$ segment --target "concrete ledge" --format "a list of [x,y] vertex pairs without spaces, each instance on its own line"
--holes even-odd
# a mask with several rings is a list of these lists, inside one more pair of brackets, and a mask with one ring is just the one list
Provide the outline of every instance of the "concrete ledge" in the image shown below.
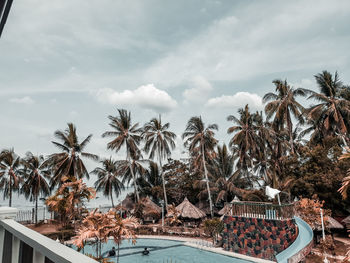
[[0,207],[0,220],[5,219],[15,219],[17,214],[18,210],[17,208],[9,207]]

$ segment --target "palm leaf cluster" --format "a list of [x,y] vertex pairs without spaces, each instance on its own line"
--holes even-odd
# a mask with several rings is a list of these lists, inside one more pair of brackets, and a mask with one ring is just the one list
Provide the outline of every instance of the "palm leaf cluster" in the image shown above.
[[80,249],[84,247],[87,241],[93,239],[96,247],[96,254],[98,258],[102,257],[101,243],[106,243],[111,236],[114,241],[118,246],[118,252],[117,259],[119,263],[119,247],[123,239],[131,239],[134,245],[136,241],[136,236],[134,230],[136,228],[139,226],[137,219],[133,217],[122,219],[115,211],[111,210],[106,213],[101,213],[96,209],[90,212],[83,220],[81,225],[78,231],[77,237],[74,241],[74,244]]

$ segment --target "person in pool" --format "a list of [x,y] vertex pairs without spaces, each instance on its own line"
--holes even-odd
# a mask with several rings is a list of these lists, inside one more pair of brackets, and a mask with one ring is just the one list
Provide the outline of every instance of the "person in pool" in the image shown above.
[[144,251],[142,251],[142,254],[145,255],[149,255],[150,251],[147,250],[147,246],[146,248],[145,246]]
[[116,254],[115,247],[112,247],[112,250],[109,251],[108,254],[109,257],[117,255]]

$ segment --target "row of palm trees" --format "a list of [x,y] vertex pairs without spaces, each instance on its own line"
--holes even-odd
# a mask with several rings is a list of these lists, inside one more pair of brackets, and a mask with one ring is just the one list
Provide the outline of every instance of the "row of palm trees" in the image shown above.
[[[182,137],[185,146],[189,152],[189,163],[192,170],[202,175],[202,180],[197,184],[205,189],[200,193],[207,197],[212,215],[214,203],[212,199],[212,191],[221,196],[238,191],[237,182],[243,178],[250,188],[265,184],[281,188],[289,181],[283,177],[283,156],[288,154],[297,156],[301,147],[322,144],[327,137],[336,137],[341,145],[349,145],[350,113],[350,88],[342,84],[337,75],[325,71],[315,76],[319,92],[300,88],[294,89],[285,81],[277,80],[273,81],[277,93],[269,93],[264,96],[266,118],[262,112],[250,112],[248,105],[238,111],[238,117],[231,115],[226,119],[234,124],[226,131],[233,136],[228,144],[232,154],[228,161],[234,169],[223,171],[225,165],[219,157],[229,152],[226,146],[218,147],[218,140],[214,137],[218,128],[217,124],[205,125],[200,115],[189,119]],[[154,118],[142,127],[137,123],[132,122],[131,113],[123,109],[118,109],[117,116],[109,116],[111,130],[103,133],[102,137],[110,138],[106,148],[118,152],[125,149],[126,160],[116,160],[112,158],[100,160],[102,166],[91,171],[98,177],[95,187],[113,200],[113,193],[118,195],[126,183],[133,183],[136,202],[140,199],[138,179],[145,174],[145,163],[157,158],[164,199],[167,208],[168,204],[166,181],[163,170],[163,162],[171,156],[171,152],[175,147],[175,133],[171,132],[169,123],[163,124],[161,117]],[[60,185],[63,177],[90,178],[82,158],[99,160],[97,155],[85,152],[86,147],[92,138],[91,134],[80,143],[74,125],[70,123],[65,131],[56,131],[55,136],[58,142],[52,142],[61,152],[50,155],[46,159],[28,154],[24,162],[10,150],[4,150],[0,156],[0,186],[11,203],[13,190],[18,189],[23,174],[28,186],[20,188],[35,199],[40,193],[47,194],[46,186],[39,186],[50,175],[50,189]],[[298,96],[316,100],[317,104],[305,109],[297,100]],[[32,166],[23,164],[33,158],[37,160]],[[305,136],[310,134],[310,140],[304,141]],[[30,190],[32,185],[37,185],[35,190]],[[28,179],[40,175],[40,179],[32,179]],[[149,155],[146,160],[143,154]],[[297,122],[296,128],[292,125]]]

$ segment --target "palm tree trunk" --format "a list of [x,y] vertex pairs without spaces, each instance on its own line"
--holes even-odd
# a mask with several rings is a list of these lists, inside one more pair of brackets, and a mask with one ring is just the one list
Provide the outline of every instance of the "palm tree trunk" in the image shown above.
[[[291,153],[293,154],[295,153],[294,146],[293,137],[292,124],[291,120],[290,115],[291,114],[287,113],[287,122],[289,137],[289,142],[291,149]],[[288,113],[288,108],[287,111]]]
[[209,203],[210,207],[211,218],[213,218],[213,206],[212,202],[210,189],[209,185],[208,174],[205,161],[204,149],[204,145],[202,143],[202,157],[204,172],[206,183],[208,194]]
[[168,203],[166,192],[165,182],[162,166],[161,157],[160,150],[158,150],[159,167],[159,169],[162,179],[163,190],[164,196],[165,208],[167,211]]
[[11,178],[12,178],[10,174],[9,183],[9,207],[13,206],[12,205],[12,189]]
[[117,263],[119,263],[120,247],[120,245],[118,241],[117,248],[118,246],[117,257]]
[[112,189],[110,189],[110,194],[112,205],[113,209],[114,208],[114,204],[113,199]]
[[136,201],[139,202],[139,194],[137,188],[136,180],[135,175],[130,162],[130,157],[128,157],[128,162],[130,171],[132,175],[134,184],[134,188],[136,196]]
[[35,198],[35,224],[39,223],[38,222],[38,195],[36,195]]

